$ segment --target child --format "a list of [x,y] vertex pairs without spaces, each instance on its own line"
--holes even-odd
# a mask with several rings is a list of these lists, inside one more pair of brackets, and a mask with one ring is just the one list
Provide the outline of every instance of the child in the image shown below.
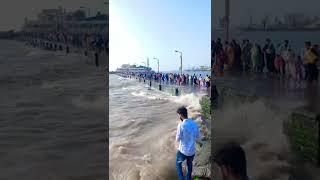
[[281,77],[284,75],[284,71],[285,65],[284,59],[278,54],[277,53],[275,60],[274,59],[274,64],[276,71],[277,75]]
[[279,56],[280,58],[279,54],[276,54],[276,56],[274,60],[274,64],[275,70],[276,75],[279,76],[280,72],[279,61]]
[[300,82],[303,78],[303,62],[301,58],[301,56],[297,56],[296,63],[295,62],[296,73],[296,77],[298,82]]
[[297,59],[296,61],[296,56],[294,52],[293,51],[289,49],[289,55],[287,67],[288,73],[288,77],[294,79],[292,80],[296,80],[297,79],[296,74],[297,74],[296,71],[296,66],[295,66]]

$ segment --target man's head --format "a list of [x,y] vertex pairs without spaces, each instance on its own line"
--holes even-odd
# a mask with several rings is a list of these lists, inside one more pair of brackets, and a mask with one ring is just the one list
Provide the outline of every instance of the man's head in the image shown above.
[[307,41],[306,43],[305,41],[305,45],[306,49],[309,49],[311,46],[311,42]]
[[266,44],[269,44],[271,41],[268,37],[266,40]]
[[214,159],[215,163],[219,166],[220,170],[223,180],[243,179],[243,180],[247,178],[247,169],[245,152],[241,146],[235,143],[230,143],[225,145],[219,150],[217,152]]
[[183,121],[183,120],[188,118],[188,114],[187,110],[183,105],[181,108],[180,106],[177,110],[177,112],[181,121]]

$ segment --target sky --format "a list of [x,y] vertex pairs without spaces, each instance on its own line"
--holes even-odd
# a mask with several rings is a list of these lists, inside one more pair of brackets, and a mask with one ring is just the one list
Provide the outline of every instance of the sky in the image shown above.
[[[233,25],[245,24],[249,23],[250,13],[253,17],[253,21],[261,22],[257,20],[266,15],[272,16],[277,15],[277,16],[282,15],[286,13],[290,13],[294,12],[303,13],[307,15],[320,15],[319,7],[320,5],[320,0],[230,0],[230,20]],[[213,0],[213,14],[212,23],[213,27],[218,24],[218,19],[224,15],[224,0]]]
[[143,65],[149,56],[150,67],[157,71],[157,63],[154,58],[160,59],[160,71],[166,71],[179,70],[180,62],[179,54],[174,52],[176,50],[182,51],[183,55],[183,69],[194,66],[205,65],[210,66],[210,51],[211,29],[211,0],[205,0],[197,1],[191,0],[110,0],[109,7],[110,16],[109,17],[109,58],[110,70],[112,71],[123,64],[132,64]]
[[104,12],[107,11],[107,6],[103,3],[109,0],[1,0],[0,13],[0,31],[14,29],[19,29],[24,22],[25,17],[31,18],[35,18],[37,13],[39,13],[42,9],[51,8],[56,8],[60,5],[68,10],[79,9],[81,5],[90,9],[90,15],[98,11]]

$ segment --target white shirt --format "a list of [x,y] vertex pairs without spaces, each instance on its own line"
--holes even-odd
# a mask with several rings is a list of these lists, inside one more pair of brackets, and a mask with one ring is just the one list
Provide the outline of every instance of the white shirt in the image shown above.
[[195,154],[196,148],[195,149],[196,141],[196,140],[200,138],[200,132],[198,124],[191,119],[186,119],[181,123],[179,123],[177,129],[176,140],[179,144],[178,150],[183,154],[187,156],[191,156]]

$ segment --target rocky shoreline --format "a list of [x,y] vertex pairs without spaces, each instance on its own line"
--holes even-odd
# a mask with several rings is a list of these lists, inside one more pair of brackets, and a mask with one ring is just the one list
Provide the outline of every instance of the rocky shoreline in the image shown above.
[[201,113],[194,116],[195,117],[192,118],[197,119],[197,123],[200,125],[201,131],[202,132],[204,136],[200,143],[197,144],[197,150],[196,155],[193,162],[194,165],[193,170],[193,176],[197,177],[200,180],[210,180],[212,175],[211,165],[212,163],[210,159],[211,159],[211,147],[212,143],[211,132],[211,124],[210,103],[211,105],[210,99],[208,96],[204,96],[200,101],[201,109]]

